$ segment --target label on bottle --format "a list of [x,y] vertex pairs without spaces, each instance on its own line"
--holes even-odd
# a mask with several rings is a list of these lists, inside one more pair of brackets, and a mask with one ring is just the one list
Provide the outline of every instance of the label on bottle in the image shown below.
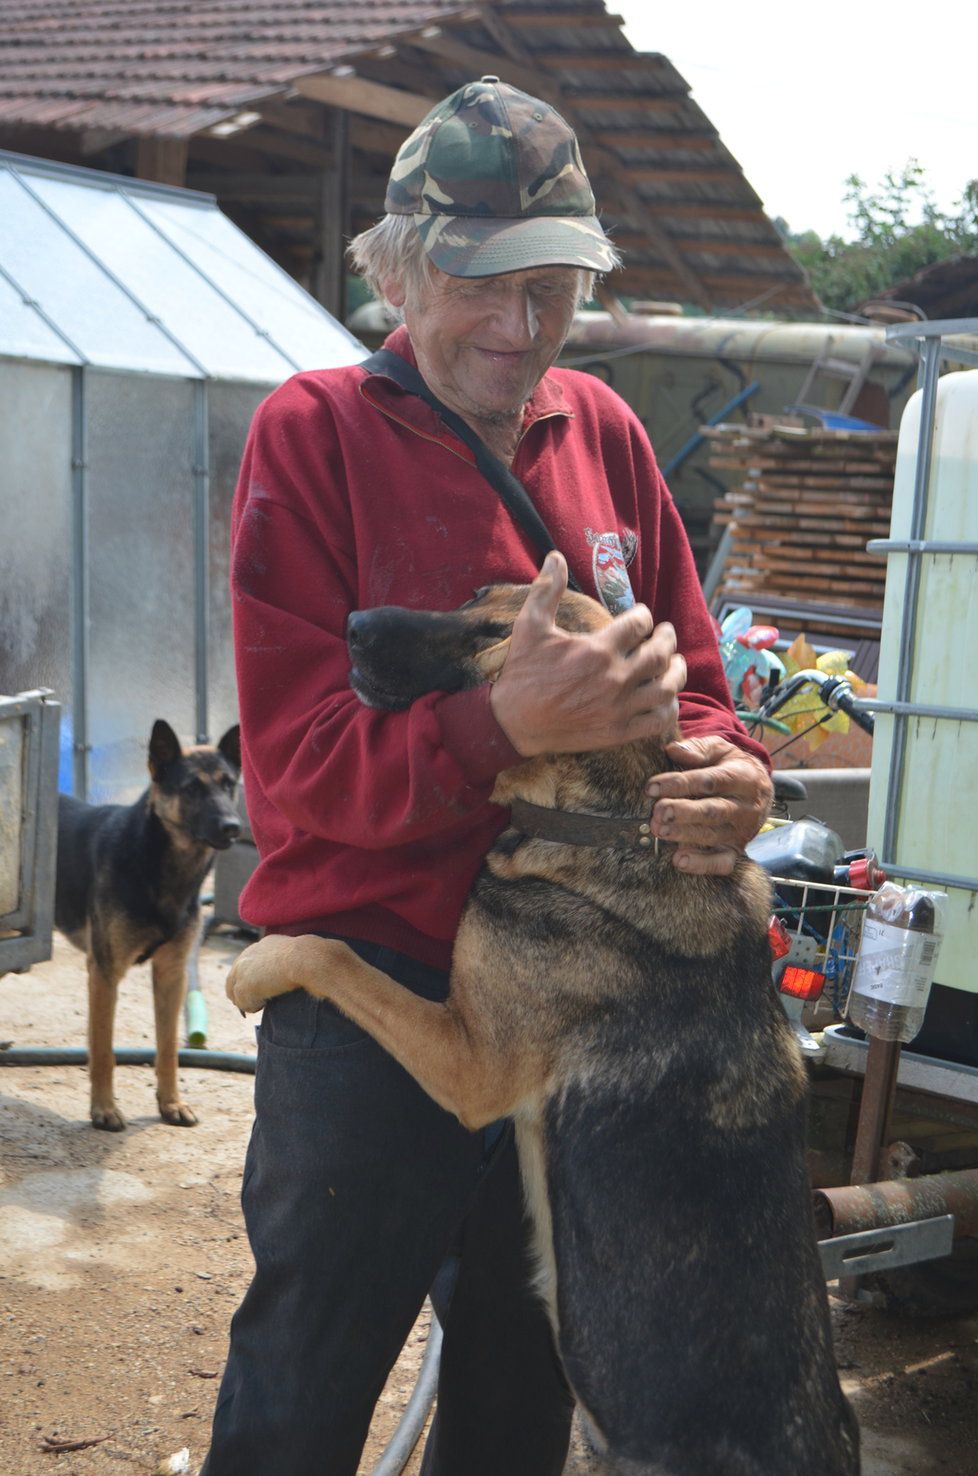
[[941,939],[937,936],[908,930],[869,918],[864,923],[861,943],[854,970],[852,990],[865,997],[884,1003],[910,1008],[923,1008],[926,1004],[936,968],[936,961]]

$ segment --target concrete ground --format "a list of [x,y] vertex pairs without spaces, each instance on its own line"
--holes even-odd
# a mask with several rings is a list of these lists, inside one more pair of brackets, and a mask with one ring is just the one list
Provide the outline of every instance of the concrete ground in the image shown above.
[[[183,1071],[184,1093],[201,1120],[193,1130],[166,1126],[156,1117],[152,1071],[138,1066],[119,1070],[118,1096],[131,1125],[122,1135],[96,1132],[88,1125],[86,1072],[74,1066],[11,1068],[0,1072],[0,1470],[10,1476],[105,1476],[126,1470],[154,1472],[177,1456],[170,1469],[195,1472],[204,1453],[230,1317],[249,1280],[251,1261],[238,1206],[240,1169],[250,1127],[252,1077],[213,1071]],[[865,1476],[970,1476],[978,1469],[978,1318],[907,1319],[872,1307],[832,1304],[840,1372],[862,1422]],[[23,1045],[84,1045],[85,971],[81,957],[58,938],[52,960],[23,975],[0,979],[0,1041]],[[241,1019],[224,998],[223,979],[242,941],[219,932],[202,949],[200,973],[209,1012],[209,1045],[231,1051],[253,1050],[253,1023]],[[413,1387],[427,1329],[421,1319],[380,1401],[361,1473],[367,1476],[384,1448]],[[153,1044],[148,967],[135,969],[122,986],[116,1036],[119,1046]],[[565,1476],[585,1476],[588,1460],[576,1444]],[[51,1443],[94,1443],[53,1454]]]

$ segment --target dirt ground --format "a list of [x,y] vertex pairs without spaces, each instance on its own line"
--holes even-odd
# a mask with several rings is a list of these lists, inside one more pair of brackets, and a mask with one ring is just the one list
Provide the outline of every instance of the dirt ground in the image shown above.
[[[225,1356],[228,1321],[249,1280],[251,1261],[238,1206],[240,1168],[251,1124],[251,1076],[193,1069],[182,1073],[184,1093],[201,1119],[191,1130],[168,1127],[156,1118],[152,1069],[132,1067],[119,1070],[117,1094],[130,1122],[125,1134],[96,1133],[88,1124],[85,1069],[69,1066],[12,1068],[0,1072],[0,1476],[103,1476],[125,1470],[151,1472],[185,1449],[189,1457],[171,1468],[195,1473],[206,1449],[210,1417]],[[834,1303],[833,1311],[841,1376],[862,1421],[866,1476],[972,1476],[978,1468],[978,1318],[908,1319],[875,1308]],[[53,959],[24,975],[0,979],[0,1041],[24,1045],[84,1045],[85,989],[82,959],[58,938]],[[215,1049],[252,1051],[254,1028],[227,1005],[222,981],[242,941],[219,932],[202,948],[200,973],[210,1018],[208,1044]],[[361,1471],[367,1476],[382,1452],[413,1386],[426,1334],[422,1318],[382,1396]],[[116,1036],[119,1046],[153,1044],[148,967],[135,970],[122,986]],[[101,1442],[71,1453],[44,1450],[44,1441]],[[565,1476],[584,1476],[589,1462],[576,1444]]]

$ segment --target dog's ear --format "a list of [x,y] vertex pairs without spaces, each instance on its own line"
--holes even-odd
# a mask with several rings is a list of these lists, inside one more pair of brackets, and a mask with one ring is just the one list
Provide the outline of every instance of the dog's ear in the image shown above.
[[241,772],[240,727],[236,723],[224,733],[217,746],[219,752],[236,774]]
[[148,748],[148,767],[152,778],[157,781],[165,769],[182,756],[182,750],[179,739],[171,727],[165,720],[157,719],[153,727]]
[[498,642],[494,645],[476,654],[473,659],[483,679],[494,681],[498,678],[507,657],[511,639],[508,635],[504,640]]

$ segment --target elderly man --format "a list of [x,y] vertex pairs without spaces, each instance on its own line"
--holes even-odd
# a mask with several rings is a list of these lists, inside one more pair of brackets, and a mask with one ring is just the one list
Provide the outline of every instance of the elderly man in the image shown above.
[[[245,453],[234,512],[232,576],[246,793],[261,860],[240,904],[245,915],[271,932],[339,935],[374,965],[429,998],[444,998],[456,922],[484,853],[508,816],[488,801],[496,774],[535,752],[592,750],[664,731],[678,712],[685,740],[670,749],[677,771],[649,777],[654,832],[675,842],[674,865],[692,872],[728,871],[767,808],[768,773],[733,715],[687,541],[640,422],[600,380],[552,368],[579,302],[617,258],[600,225],[573,132],[548,105],[487,77],[437,106],[400,150],[391,175],[385,219],[352,243],[352,261],[404,320],[386,346],[415,368],[448,415],[384,375],[357,367],[296,375],[259,408]],[[375,1402],[439,1269],[454,1252],[454,1284],[437,1297],[445,1332],[436,1419],[425,1451],[424,1476],[557,1476],[565,1461],[572,1408],[543,1309],[531,1293],[515,1147],[506,1127],[473,1136],[434,1104],[397,1064],[330,1006],[298,991],[270,1002],[261,1021],[255,1116],[242,1197],[257,1272],[232,1325],[230,1354],[215,1415],[208,1476],[355,1476]],[[450,428],[451,411],[520,479],[582,588],[621,614],[597,635],[567,635],[553,623],[565,576],[561,560],[536,577],[498,682],[469,692],[428,695],[397,714],[370,710],[349,690],[345,630],[350,611],[386,604],[452,609],[488,582],[533,582],[542,557],[477,466],[472,447]]]

